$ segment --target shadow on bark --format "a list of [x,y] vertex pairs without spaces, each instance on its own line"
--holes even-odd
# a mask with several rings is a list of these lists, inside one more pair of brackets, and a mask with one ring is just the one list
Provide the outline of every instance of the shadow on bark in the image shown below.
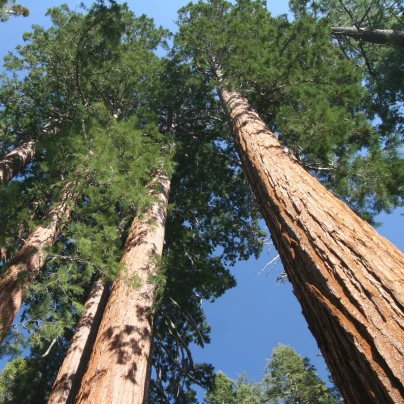
[[[71,348],[69,348],[68,355],[74,357],[74,353],[79,351],[80,357],[76,371],[70,374],[69,370],[63,374],[53,387],[53,391],[60,392],[56,394],[68,391],[68,396],[65,402],[67,404],[73,404],[78,393],[82,379],[86,370],[91,353],[98,331],[108,298],[110,291],[111,285],[102,283],[98,281],[95,287],[91,291],[88,300],[90,300],[103,289],[99,304],[93,300],[90,304],[86,304],[86,311],[89,314],[84,313],[80,319],[77,327],[84,328],[90,328],[89,334],[84,346],[80,342],[81,334],[74,334],[71,343]],[[95,305],[97,305],[96,313],[90,313]]]

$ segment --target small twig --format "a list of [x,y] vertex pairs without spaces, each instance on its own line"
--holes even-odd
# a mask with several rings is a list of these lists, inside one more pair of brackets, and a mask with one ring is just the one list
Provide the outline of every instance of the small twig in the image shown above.
[[3,330],[10,328],[14,328],[15,329],[19,327],[20,326],[24,328],[25,329],[27,329],[27,325],[30,323],[37,323],[38,327],[39,326],[41,321],[39,320],[28,320],[21,323],[12,324],[12,325],[0,328],[0,332]]
[[280,260],[280,256],[278,253],[278,255],[274,257],[271,261],[265,264],[265,265],[260,272],[257,273],[257,275],[259,275],[263,273],[268,266],[272,265],[268,271],[266,277],[277,264]]

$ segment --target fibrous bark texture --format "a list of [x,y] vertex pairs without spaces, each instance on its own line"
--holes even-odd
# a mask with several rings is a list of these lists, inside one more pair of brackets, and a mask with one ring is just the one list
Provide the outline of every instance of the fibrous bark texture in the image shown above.
[[238,92],[231,92],[221,87],[219,93],[230,120],[234,140],[250,185],[254,192],[265,220],[308,324],[319,346],[346,403],[404,403],[404,254],[379,234],[367,223],[359,218],[342,202],[336,198],[302,167],[300,163],[285,150],[244,98]]
[[0,343],[2,342],[21,306],[26,288],[33,281],[44,264],[48,253],[46,249],[53,244],[61,232],[70,215],[73,205],[74,196],[67,190],[70,184],[62,190],[62,197],[56,206],[52,207],[44,218],[41,224],[29,235],[24,244],[10,262],[7,269],[0,279]]
[[[120,276],[114,283],[100,326],[86,373],[83,378],[80,391],[75,403],[98,404],[144,404],[149,386],[149,374],[151,355],[153,320],[153,305],[155,296],[156,284],[149,279],[156,272],[157,259],[162,255],[170,180],[163,174],[159,172],[152,182],[152,193],[156,196],[156,200],[148,211],[134,219],[125,247],[125,251],[121,262],[125,267]],[[140,287],[135,287],[128,283],[127,279],[135,280],[140,282]]]
[[7,183],[22,170],[35,155],[35,149],[36,141],[31,141],[26,143],[25,143],[11,152],[6,156],[0,160],[0,186]]
[[372,29],[352,27],[332,27],[331,30],[333,36],[338,37],[348,37],[352,38],[356,40],[360,40],[376,44],[388,44],[398,46],[404,46],[404,31],[391,30],[387,29]]
[[109,285],[106,285],[103,280],[99,279],[94,284],[85,305],[85,310],[78,323],[68,351],[54,383],[52,391],[47,404],[69,404],[73,403],[80,387],[81,380],[86,369],[101,320],[109,295]]

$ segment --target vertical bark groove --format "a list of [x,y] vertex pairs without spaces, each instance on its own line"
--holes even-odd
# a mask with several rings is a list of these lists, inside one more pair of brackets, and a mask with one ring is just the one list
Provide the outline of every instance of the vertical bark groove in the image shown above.
[[94,284],[92,288],[85,304],[85,310],[78,323],[68,351],[54,383],[52,391],[47,404],[72,404],[80,387],[81,380],[86,369],[91,352],[108,298],[109,294],[109,285],[105,284],[103,280],[98,279]]
[[61,232],[72,210],[75,197],[68,189],[73,185],[69,182],[62,192],[62,196],[57,205],[51,208],[38,227],[29,235],[24,244],[10,262],[7,269],[0,279],[0,343],[2,342],[19,310],[22,304],[26,288],[33,281],[44,264],[48,253],[46,249],[53,244]]
[[[122,270],[120,276],[114,283],[100,326],[86,373],[83,378],[80,391],[75,403],[98,404],[110,403],[135,404],[143,404],[148,384],[147,378],[149,374],[149,362],[151,353],[153,322],[153,307],[156,285],[150,281],[150,277],[155,273],[157,259],[161,256],[163,248],[166,216],[170,181],[163,173],[157,173],[151,183],[153,193],[158,199],[147,212],[140,216],[135,217],[125,246],[125,250],[121,263],[125,265],[126,270]],[[125,281],[125,277],[140,280],[140,286],[136,289]]]
[[219,94],[229,117],[234,140],[250,185],[255,194],[268,227],[308,324],[347,403],[404,403],[404,254],[352,212],[345,204],[337,199],[306,171],[294,157],[288,154],[245,99],[238,93],[219,86]]
[[36,141],[30,141],[23,144],[5,156],[4,158],[0,159],[0,186],[7,183],[21,171],[28,163],[34,157],[36,149]]

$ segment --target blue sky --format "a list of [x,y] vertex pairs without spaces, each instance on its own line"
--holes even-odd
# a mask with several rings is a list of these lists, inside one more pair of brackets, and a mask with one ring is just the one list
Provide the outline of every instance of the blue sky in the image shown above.
[[[309,357],[317,368],[320,375],[325,378],[325,364],[321,357],[315,357],[319,352],[316,342],[310,334],[298,303],[289,284],[277,285],[275,279],[281,269],[280,263],[266,276],[266,271],[258,275],[264,266],[276,255],[275,251],[266,249],[258,261],[253,259],[238,264],[232,269],[238,281],[238,286],[228,292],[213,304],[203,302],[212,330],[212,343],[203,349],[194,349],[195,360],[213,363],[216,369],[224,371],[229,377],[235,378],[245,370],[251,379],[260,380],[265,366],[265,358],[270,358],[272,349],[279,343],[289,344],[301,355]],[[20,2],[31,10],[31,16],[27,18],[12,18],[6,23],[0,25],[0,56],[4,55],[21,41],[22,32],[29,31],[32,24],[49,26],[49,21],[44,15],[47,8],[60,5],[63,1],[55,0],[20,0]],[[160,0],[132,1],[127,2],[132,10],[138,15],[144,13],[155,19],[156,24],[175,31],[176,11],[189,2],[182,0]],[[379,220],[385,224],[377,230],[402,250],[404,250],[404,237],[403,233],[404,223],[404,209],[400,209],[389,215],[380,215]],[[268,7],[274,15],[288,12],[287,1],[281,1],[268,1]],[[79,0],[64,1],[72,8],[78,7]],[[87,6],[93,1],[84,1]]]

